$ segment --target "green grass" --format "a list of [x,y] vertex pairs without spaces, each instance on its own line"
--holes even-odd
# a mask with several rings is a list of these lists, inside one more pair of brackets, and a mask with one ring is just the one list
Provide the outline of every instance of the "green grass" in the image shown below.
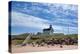
[[[50,40],[54,38],[59,39],[71,37],[69,38],[75,38],[73,39],[77,38],[78,40],[78,35],[76,34],[72,34],[68,35],[42,35],[32,36],[30,40],[26,42],[30,43],[39,41],[44,40]],[[19,34],[16,38],[16,35],[13,40],[12,38],[12,44],[20,44],[24,41],[27,36],[25,35],[21,36],[21,34],[19,37]]]
[[24,40],[12,40],[12,44],[17,45],[17,44],[21,44]]

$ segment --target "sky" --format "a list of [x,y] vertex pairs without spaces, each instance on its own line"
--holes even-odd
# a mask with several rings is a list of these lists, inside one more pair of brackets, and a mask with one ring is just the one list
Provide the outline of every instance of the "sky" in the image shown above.
[[[51,24],[54,30],[54,33],[58,33],[71,34],[77,34],[78,32],[78,6],[76,5],[70,4],[66,4],[52,3],[46,3],[32,2],[24,2],[14,1],[12,2],[11,3],[11,10],[9,10],[9,13],[11,13],[11,18],[10,16],[11,20],[11,26],[10,24],[11,28],[11,32],[12,36],[13,34],[17,35],[15,34],[29,33],[33,33],[42,32],[42,29],[47,28],[48,28],[50,24]],[[68,31],[69,28],[69,33]]]

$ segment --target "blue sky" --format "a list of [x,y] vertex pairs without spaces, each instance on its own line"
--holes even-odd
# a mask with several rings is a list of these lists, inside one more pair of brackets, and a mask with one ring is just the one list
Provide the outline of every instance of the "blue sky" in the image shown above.
[[[26,32],[30,33],[29,32],[33,33],[42,32],[42,29],[47,28],[48,28],[51,23],[52,27],[53,25],[54,33],[59,33],[70,34],[74,34],[78,33],[77,29],[78,31],[78,6],[77,5],[67,4],[61,4],[53,3],[55,4],[51,3],[43,3],[29,2],[18,2],[20,1],[17,2],[15,1],[11,3],[11,11],[8,12],[11,12],[11,33],[13,34],[17,34],[28,33]],[[68,33],[68,29],[69,27],[69,31]]]

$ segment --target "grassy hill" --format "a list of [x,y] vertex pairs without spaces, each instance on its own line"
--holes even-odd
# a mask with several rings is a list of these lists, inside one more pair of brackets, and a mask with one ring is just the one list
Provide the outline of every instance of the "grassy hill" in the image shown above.
[[[66,35],[58,33],[51,35],[39,35],[41,34],[37,35],[39,34],[31,36],[31,40],[30,38],[29,42],[44,40],[50,40],[54,38],[58,39],[67,38],[69,37],[70,38],[78,39],[78,34],[70,34]],[[30,33],[23,33],[25,34],[14,35],[10,36],[12,37],[11,40],[12,40],[12,44],[21,44],[29,34]]]

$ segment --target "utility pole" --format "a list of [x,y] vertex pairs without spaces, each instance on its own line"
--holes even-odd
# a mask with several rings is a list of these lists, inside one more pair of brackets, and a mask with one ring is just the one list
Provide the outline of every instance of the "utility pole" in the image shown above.
[[68,25],[68,35],[69,33],[69,23]]

